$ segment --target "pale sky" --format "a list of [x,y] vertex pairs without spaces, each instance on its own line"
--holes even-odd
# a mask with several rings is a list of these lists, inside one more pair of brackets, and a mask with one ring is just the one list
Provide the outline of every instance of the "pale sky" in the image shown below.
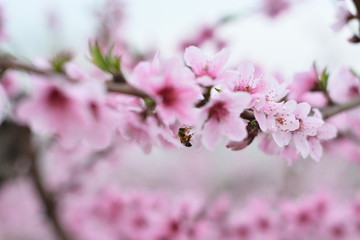
[[[307,69],[315,60],[322,65],[329,65],[335,67],[342,65],[353,65],[360,60],[360,47],[349,44],[345,41],[350,35],[350,29],[345,29],[340,33],[334,33],[330,26],[335,20],[336,1],[330,0],[304,0],[287,13],[275,20],[268,19],[260,14],[249,14],[226,26],[222,31],[225,38],[231,41],[230,47],[233,62],[246,59],[261,63],[273,70],[277,70],[287,73]],[[0,5],[5,5],[8,30],[13,41],[5,47],[10,51],[23,56],[33,56],[50,55],[64,48],[71,48],[80,51],[87,51],[87,37],[92,34],[94,23],[94,13],[105,0],[12,0],[0,0]],[[139,49],[145,49],[153,46],[165,56],[177,54],[173,51],[177,41],[190,33],[196,31],[196,26],[206,23],[210,23],[229,13],[241,12],[246,14],[256,7],[256,0],[224,0],[220,1],[198,0],[125,0],[126,6],[127,21],[125,37]],[[51,13],[56,13],[59,19],[59,32],[49,30],[46,21]]]

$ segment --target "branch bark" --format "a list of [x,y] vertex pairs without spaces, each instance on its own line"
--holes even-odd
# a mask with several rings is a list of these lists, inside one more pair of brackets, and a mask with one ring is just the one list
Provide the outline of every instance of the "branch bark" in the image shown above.
[[[32,73],[44,76],[51,76],[55,74],[60,74],[68,80],[72,82],[77,82],[77,80],[70,77],[64,73],[59,73],[54,71],[48,70],[43,70],[29,64],[22,63],[17,61],[17,60],[10,57],[0,55],[0,69],[10,69]],[[136,96],[142,98],[152,98],[148,94],[126,83],[124,76],[119,74],[119,75],[115,76],[113,81],[107,81],[106,84],[107,90],[110,92],[114,92],[129,95]]]
[[123,94],[135,96],[142,98],[151,98],[149,95],[142,91],[126,83],[118,83],[111,81],[107,81],[106,84],[107,90],[110,92],[122,93]]
[[70,237],[63,228],[58,216],[58,212],[57,205],[55,198],[46,188],[41,172],[41,168],[37,152],[32,140],[32,135],[30,129],[26,127],[19,126],[19,128],[22,128],[23,133],[23,137],[27,140],[22,147],[27,153],[27,156],[31,162],[30,172],[30,176],[33,182],[35,189],[36,190],[42,205],[49,220],[53,228],[56,237],[60,240],[70,240],[74,239]]
[[0,69],[6,70],[7,69],[11,69],[25,72],[30,73],[32,73],[43,76],[48,76],[61,75],[67,79],[69,81],[73,82],[77,82],[77,80],[72,78],[64,73],[51,70],[48,70],[40,69],[33,65],[20,62],[15,59],[11,57],[5,56],[1,56],[0,54]]
[[324,119],[325,119],[329,118],[337,114],[353,109],[357,107],[360,107],[360,96],[359,96],[343,104],[340,104],[328,107],[321,110]]
[[357,11],[357,18],[360,18],[359,14],[360,12],[360,0],[353,0],[355,6]]

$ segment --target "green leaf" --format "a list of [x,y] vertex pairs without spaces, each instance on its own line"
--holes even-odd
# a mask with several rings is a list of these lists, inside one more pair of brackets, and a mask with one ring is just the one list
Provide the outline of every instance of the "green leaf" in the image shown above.
[[353,75],[360,79],[360,74],[359,76],[358,72],[356,72],[356,70],[352,68],[350,70]]
[[52,68],[57,72],[63,72],[64,70],[64,64],[65,64],[73,59],[73,55],[71,53],[67,52],[60,52],[51,60]]
[[91,61],[97,66],[104,71],[109,73],[113,75],[119,74],[121,71],[121,61],[120,57],[114,55],[113,51],[115,46],[110,47],[106,54],[102,52],[101,48],[97,42],[93,44],[90,43],[90,47]]
[[144,100],[146,107],[150,110],[154,110],[156,105],[156,103],[154,99],[150,98],[144,98]]
[[327,86],[329,77],[329,73],[327,69],[328,68],[324,68],[324,69],[319,77],[319,85],[321,90],[323,91],[327,91]]

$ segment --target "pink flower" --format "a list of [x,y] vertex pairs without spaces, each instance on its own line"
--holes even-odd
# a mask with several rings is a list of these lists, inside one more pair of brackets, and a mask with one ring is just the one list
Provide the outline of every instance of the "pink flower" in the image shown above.
[[263,151],[268,154],[274,155],[278,155],[287,160],[288,164],[291,165],[293,161],[294,160],[299,158],[299,154],[297,152],[293,147],[289,145],[281,147],[279,147],[272,137],[268,134],[263,134],[259,136],[259,148]]
[[69,141],[71,145],[78,141],[80,136],[82,136],[84,131],[84,126],[88,126],[88,121],[86,112],[84,108],[83,102],[80,97],[70,86],[65,84],[62,86],[49,81],[45,82],[36,83],[36,87],[34,92],[30,98],[24,100],[19,105],[17,111],[17,116],[20,121],[29,124],[34,131],[42,133],[46,132],[60,136],[65,142]]
[[212,57],[205,55],[198,47],[190,46],[185,50],[184,57],[186,65],[191,68],[197,79],[198,83],[204,86],[212,86],[221,82],[224,78],[223,70],[229,57],[229,51],[224,49]]
[[266,89],[266,83],[265,79],[261,77],[259,78],[255,78],[255,67],[252,63],[243,61],[239,65],[236,71],[233,71],[229,72],[229,75],[232,75],[232,78],[226,81],[225,83],[229,90],[234,92],[241,91],[247,92],[251,94],[252,96],[261,94],[265,94],[264,92]]
[[295,117],[299,120],[300,124],[299,128],[296,131],[292,132],[293,140],[295,147],[299,151],[303,158],[306,158],[310,153],[312,149],[315,153],[314,156],[321,156],[318,148],[319,148],[320,143],[314,140],[308,141],[308,137],[312,136],[316,136],[318,129],[324,125],[324,121],[319,117],[309,116],[311,110],[311,106],[307,103],[304,102],[297,105],[295,112]]
[[105,94],[104,89],[102,89],[96,84],[87,84],[88,86],[83,87],[85,92],[82,100],[84,101],[85,107],[87,114],[88,126],[82,137],[84,142],[88,143],[91,147],[102,149],[108,147],[113,139],[114,134],[119,124],[120,115],[113,109],[108,106],[105,98]]
[[289,1],[285,0],[262,0],[262,12],[263,10],[265,14],[272,18],[274,18],[281,14],[282,13],[290,7],[290,5]]
[[27,99],[23,100],[18,107],[17,112],[18,120],[30,125],[33,130],[38,133],[54,134],[56,136],[60,137],[61,142],[67,146],[73,146],[81,141],[86,143],[95,148],[104,148],[110,145],[111,140],[117,124],[117,118],[113,110],[106,106],[104,89],[102,89],[102,85],[92,84],[80,84],[58,83],[49,81],[45,82],[41,80],[35,84],[36,87],[33,94]]
[[337,32],[341,30],[351,19],[355,18],[355,16],[349,12],[349,10],[344,6],[339,6],[339,7],[336,14],[336,22],[331,26],[333,30]]
[[[272,136],[279,147],[282,147],[288,145],[292,138],[291,132],[299,128],[299,121],[295,117],[294,112],[298,104],[293,100],[291,100],[284,103],[278,104],[275,109],[267,115],[266,122],[259,122],[260,126],[262,126],[262,129],[266,129],[272,132]],[[268,126],[264,126],[265,123]]]
[[358,77],[352,73],[349,69],[345,68],[342,69],[342,70],[335,74],[330,75],[328,83],[328,90],[331,98],[334,102],[341,103],[348,101],[354,97],[359,96],[360,90],[360,82]]
[[[287,108],[295,105],[291,102],[284,106],[284,102],[278,103],[287,95],[288,91],[287,86],[287,82],[282,83],[280,84],[275,78],[268,77],[263,81],[266,81],[266,86],[262,93],[257,95],[253,97],[253,103],[254,113],[255,117],[259,124],[261,130],[265,132],[268,131],[268,122],[267,118],[276,115],[278,110],[284,107]],[[292,109],[288,109],[284,111],[287,112]]]
[[159,145],[168,148],[178,147],[180,144],[176,134],[167,126],[161,123],[153,116],[147,116],[147,111],[145,105],[139,98],[127,97],[120,95],[114,95],[115,100],[112,100],[112,104],[120,116],[119,132],[124,139],[130,142],[133,142],[140,146],[145,153],[149,153],[154,145]]
[[195,107],[196,102],[200,100],[202,97],[200,88],[197,86],[193,80],[191,72],[180,64],[180,62],[174,59],[166,62],[160,66],[158,57],[156,56],[151,63],[149,62],[142,62],[137,65],[134,70],[131,79],[131,83],[148,93],[156,101],[156,111],[162,120],[167,124],[174,123],[177,119],[186,124],[193,124],[195,120],[198,111]]
[[11,97],[15,97],[19,94],[21,89],[20,84],[20,79],[13,73],[15,72],[7,71],[6,72],[2,78],[0,83],[2,87],[5,91],[7,95],[11,98]]
[[336,136],[336,128],[330,124],[323,122],[321,114],[318,110],[314,109],[314,114],[310,116],[311,107],[309,104],[304,102],[299,104],[292,100],[291,100],[283,105],[288,105],[273,116],[268,118],[267,121],[271,121],[269,129],[274,141],[276,145],[267,137],[262,139],[260,147],[266,152],[272,154],[279,154],[281,155],[291,162],[292,160],[298,158],[297,153],[300,153],[303,158],[310,156],[315,160],[319,160],[323,154],[322,141],[330,140]]
[[[325,141],[330,140],[335,138],[337,134],[337,129],[331,124],[324,122],[321,127],[317,128],[316,131],[316,135],[308,138],[309,143],[310,147],[310,154],[311,158],[317,161],[319,161],[323,154],[323,147],[321,143],[323,141]],[[320,111],[316,109],[314,109],[314,118],[322,119],[322,117]]]
[[76,64],[73,62],[68,62],[64,64],[64,70],[66,74],[72,78],[80,81],[84,81],[89,79],[89,78],[85,72]]
[[296,73],[293,80],[289,86],[289,91],[288,98],[294,100],[298,102],[302,102],[304,101],[310,104],[315,107],[323,107],[327,104],[327,100],[323,92],[318,91],[312,91],[317,87],[318,83],[318,78],[314,70],[308,72]]
[[230,141],[242,141],[247,135],[246,126],[244,122],[240,117],[240,115],[248,106],[250,102],[250,94],[240,92],[236,93],[230,92],[224,89],[222,92],[212,97],[210,101],[204,108],[201,114],[201,119],[203,119],[205,123],[204,123],[202,131],[202,142],[206,148],[212,149],[218,144],[223,136],[227,137]]

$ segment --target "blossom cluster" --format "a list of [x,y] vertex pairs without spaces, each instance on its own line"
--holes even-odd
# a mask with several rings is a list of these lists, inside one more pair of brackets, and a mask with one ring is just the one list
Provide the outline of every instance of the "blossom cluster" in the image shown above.
[[[325,151],[347,157],[357,161],[360,157],[358,145],[360,141],[360,77],[353,69],[319,69],[315,66],[306,72],[298,73],[288,79],[266,71],[248,61],[230,64],[230,51],[223,48],[226,44],[217,32],[223,22],[205,27],[190,39],[181,43],[181,57],[164,60],[158,53],[151,57],[146,54],[139,56],[133,52],[120,31],[124,16],[123,6],[112,0],[106,6],[107,12],[97,12],[101,22],[97,41],[91,41],[89,54],[90,66],[76,62],[71,54],[63,52],[50,59],[34,59],[28,62],[0,52],[0,140],[2,147],[0,154],[0,239],[62,239],[97,240],[102,239],[143,240],[207,240],[211,239],[278,240],[334,240],[338,239],[353,240],[360,238],[360,204],[358,200],[344,203],[325,195],[303,200],[274,199],[270,201],[262,199],[245,201],[224,197],[206,199],[197,195],[177,196],[161,193],[129,190],[102,184],[100,177],[109,178],[110,171],[103,171],[99,178],[92,169],[103,170],[98,162],[120,162],[132,154],[127,148],[132,143],[148,154],[155,148],[175,148],[183,150],[189,147],[213,150],[221,144],[234,151],[242,150],[257,141],[261,150],[287,159],[289,163],[298,158],[310,158],[319,161]],[[292,7],[292,0],[263,0],[261,10],[269,17],[274,18]],[[339,29],[356,17],[343,9],[335,28]],[[214,45],[218,52],[209,54],[200,48],[207,44]],[[0,41],[7,37],[1,23],[3,15],[0,7]],[[7,129],[9,122],[15,126],[15,132]]]
[[[108,93],[105,87],[107,75],[103,72],[93,71],[90,75],[71,62],[67,62],[63,67],[67,78],[60,76],[31,76],[31,88],[28,95],[15,102],[11,99],[15,120],[31,127],[34,132],[42,135],[56,137],[64,146],[73,147],[81,143],[96,149],[104,149],[118,138],[137,143],[145,152],[149,152],[154,144],[166,147],[200,145],[213,150],[224,138],[227,142],[227,147],[237,151],[249,145],[258,134],[261,139],[261,149],[269,153],[276,153],[290,160],[300,157],[305,158],[309,156],[316,160],[320,159],[323,153],[323,142],[332,139],[336,136],[336,128],[322,118],[321,112],[311,106],[322,107],[326,106],[325,91],[314,92],[311,85],[321,84],[315,73],[295,76],[295,81],[291,83],[257,71],[252,63],[244,61],[233,67],[226,67],[230,52],[224,49],[212,56],[206,55],[201,49],[191,46],[186,49],[184,55],[185,66],[179,59],[162,60],[157,54],[151,61],[140,62],[132,69],[128,69],[125,82],[120,84],[142,91],[143,96]],[[10,70],[3,82],[3,105],[7,103],[7,98],[17,99],[22,92],[21,87],[15,88],[16,82]],[[329,92],[334,101],[341,97],[351,98],[346,89],[334,87],[329,82]],[[308,85],[302,83],[297,87],[297,78],[311,79]],[[43,62],[40,67],[46,70],[51,70],[51,63]],[[357,81],[356,77],[352,75],[349,81]]]
[[[85,193],[74,195],[69,195],[62,206],[61,219],[67,230],[77,239],[95,240],[99,239],[158,240],[194,240],[217,239],[231,240],[235,239],[258,240],[266,239],[333,240],[354,240],[360,238],[360,204],[358,200],[346,201],[324,194],[317,194],[304,198],[271,200],[254,196],[245,202],[238,201],[231,197],[222,196],[209,200],[194,194],[172,195],[167,193],[155,192],[121,190],[115,187],[105,186],[91,193]],[[43,224],[40,208],[31,186],[26,182],[22,180],[6,185],[0,193],[0,238],[5,239],[29,239],[54,239],[49,230],[48,226]]]

